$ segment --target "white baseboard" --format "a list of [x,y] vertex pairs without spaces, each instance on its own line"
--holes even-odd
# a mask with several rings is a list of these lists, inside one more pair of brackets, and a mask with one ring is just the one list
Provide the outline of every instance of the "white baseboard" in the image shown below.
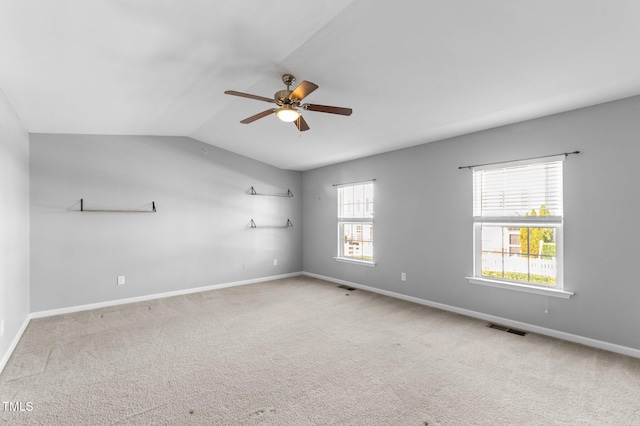
[[238,281],[208,286],[155,294],[131,298],[36,312],[32,312],[25,320],[9,348],[0,361],[0,373],[2,372],[31,319],[40,318],[138,302],[162,298],[189,294],[219,289],[269,281],[303,275],[356,288],[415,303],[440,309],[491,322],[573,342],[633,357],[640,358],[640,350],[576,335],[490,315],[422,299],[343,280],[307,272],[291,273],[242,281]]
[[15,337],[11,345],[0,361],[0,372],[1,374],[31,319],[42,318],[83,311],[151,300],[162,298],[196,293],[219,289],[270,281],[302,275],[302,272],[290,273],[253,279],[219,284],[208,286],[154,294],[130,298],[69,307],[29,313],[21,328]]
[[291,273],[253,279],[212,285],[207,286],[153,294],[142,296],[83,305],[62,308],[43,311],[33,312],[30,314],[30,318],[41,318],[89,310],[151,300],[170,297],[202,292],[219,289],[245,285],[298,276],[302,274],[302,272]]
[[523,330],[564,340],[637,358],[640,358],[640,350],[564,332],[495,316],[426,300],[419,298],[376,288],[343,280],[307,272],[302,272],[303,275],[356,288],[415,303],[444,310],[471,317]]
[[28,325],[30,320],[30,316],[27,316],[19,330],[5,354],[4,354],[0,360],[0,373],[1,373],[9,360],[19,341],[22,336]]

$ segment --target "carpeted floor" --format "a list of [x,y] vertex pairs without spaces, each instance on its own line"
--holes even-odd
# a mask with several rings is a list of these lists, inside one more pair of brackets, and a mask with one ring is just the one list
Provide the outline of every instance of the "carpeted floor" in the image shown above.
[[520,336],[487,328],[485,322],[359,290],[347,291],[329,283],[304,276],[299,277],[115,307],[32,320],[0,378],[0,402],[22,402],[24,411],[9,411],[0,404],[0,421],[7,424],[80,425],[140,424],[263,425],[565,425],[583,424],[640,425],[640,360],[534,334]]

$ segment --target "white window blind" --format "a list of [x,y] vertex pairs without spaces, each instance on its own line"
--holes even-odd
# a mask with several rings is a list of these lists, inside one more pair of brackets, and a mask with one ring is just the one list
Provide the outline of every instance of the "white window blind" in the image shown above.
[[473,176],[473,214],[475,222],[495,222],[530,221],[561,222],[563,213],[562,174],[563,161],[555,160],[542,163],[509,165],[505,167],[486,169],[474,169]]
[[368,182],[362,184],[343,186],[338,187],[338,218],[343,219],[361,219],[370,221],[373,216],[373,182]]

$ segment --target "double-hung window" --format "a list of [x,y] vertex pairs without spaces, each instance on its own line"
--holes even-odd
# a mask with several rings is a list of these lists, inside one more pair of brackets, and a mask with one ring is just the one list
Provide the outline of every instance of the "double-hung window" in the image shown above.
[[562,237],[563,215],[563,155],[542,160],[516,162],[490,166],[477,167],[473,168],[474,273],[474,278],[491,282],[520,285],[562,290]]
[[373,210],[374,206],[373,191],[373,181],[352,184],[338,185],[337,189],[338,211],[337,215],[338,221],[338,249],[337,259],[355,261],[373,264]]

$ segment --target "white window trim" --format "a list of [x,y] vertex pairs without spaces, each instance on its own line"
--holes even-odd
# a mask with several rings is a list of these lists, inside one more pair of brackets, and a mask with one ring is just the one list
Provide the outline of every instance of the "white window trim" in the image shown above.
[[543,295],[567,299],[568,299],[575,294],[569,291],[547,287],[545,287],[504,280],[494,280],[476,277],[466,277],[467,281],[472,284],[475,284],[504,289]]
[[374,267],[377,265],[374,261],[368,261],[349,258],[335,256],[334,259],[339,262],[345,263],[349,263],[363,266]]

